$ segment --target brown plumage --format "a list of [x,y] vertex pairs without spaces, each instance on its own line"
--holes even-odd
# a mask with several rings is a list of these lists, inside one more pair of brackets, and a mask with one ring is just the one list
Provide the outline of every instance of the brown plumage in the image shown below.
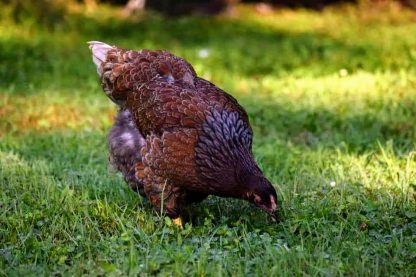
[[206,80],[199,78],[190,64],[166,51],[152,51],[148,50],[134,51],[121,49],[99,42],[89,42],[104,92],[120,107],[115,125],[109,133],[110,159],[123,174],[128,184],[150,200],[158,212],[161,208],[172,218],[179,217],[184,207],[192,202],[199,202],[209,195],[238,198],[250,201],[273,216],[277,209],[276,191],[257,166],[252,153],[252,133],[247,114],[234,98]]

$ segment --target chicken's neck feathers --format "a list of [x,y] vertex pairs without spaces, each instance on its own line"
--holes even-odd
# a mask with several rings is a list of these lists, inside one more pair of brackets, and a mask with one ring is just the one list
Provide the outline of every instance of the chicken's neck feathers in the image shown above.
[[242,198],[247,188],[245,188],[245,179],[250,175],[262,175],[253,157],[251,148],[252,144],[252,131],[247,122],[245,122],[237,112],[222,110],[214,110],[206,116],[206,120],[199,133],[199,140],[195,150],[196,154],[196,162],[199,172],[203,178],[208,181],[215,190],[216,194],[233,197]]

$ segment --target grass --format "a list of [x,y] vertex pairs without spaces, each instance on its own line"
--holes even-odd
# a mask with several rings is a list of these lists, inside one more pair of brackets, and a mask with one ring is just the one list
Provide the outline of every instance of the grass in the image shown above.
[[[190,17],[168,19],[152,13],[127,20],[118,17],[116,9],[104,7],[92,13],[74,11],[52,26],[27,17],[17,23],[11,19],[10,9],[2,8],[0,34],[0,275],[124,275],[293,276],[314,275],[411,276],[416,274],[416,14],[395,5],[368,7],[347,7],[329,8],[321,12],[281,10],[266,16],[253,13],[249,7],[239,7],[239,16],[210,18]],[[169,220],[154,213],[149,203],[130,191],[119,176],[107,171],[106,136],[116,109],[101,92],[86,42],[100,40],[130,48],[164,48],[188,59],[199,73],[233,94],[248,111],[255,132],[254,149],[257,160],[278,191],[281,202],[282,222],[272,224],[262,212],[241,201],[213,197],[189,209],[193,220],[182,230],[175,229]],[[198,52],[208,50],[208,57],[200,59]]]

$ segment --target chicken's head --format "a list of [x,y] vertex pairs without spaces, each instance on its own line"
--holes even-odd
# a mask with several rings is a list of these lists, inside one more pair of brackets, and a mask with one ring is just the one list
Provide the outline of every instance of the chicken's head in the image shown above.
[[247,193],[247,200],[253,203],[258,207],[266,212],[271,216],[273,220],[277,221],[277,214],[278,210],[277,209],[277,196],[275,188],[272,185],[264,176],[260,175],[251,176],[248,180],[250,189]]

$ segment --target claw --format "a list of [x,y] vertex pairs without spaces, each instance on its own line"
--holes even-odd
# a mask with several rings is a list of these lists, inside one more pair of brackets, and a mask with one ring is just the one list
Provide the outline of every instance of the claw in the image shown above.
[[181,229],[183,229],[183,222],[182,217],[178,217],[174,219],[173,218],[172,222]]

